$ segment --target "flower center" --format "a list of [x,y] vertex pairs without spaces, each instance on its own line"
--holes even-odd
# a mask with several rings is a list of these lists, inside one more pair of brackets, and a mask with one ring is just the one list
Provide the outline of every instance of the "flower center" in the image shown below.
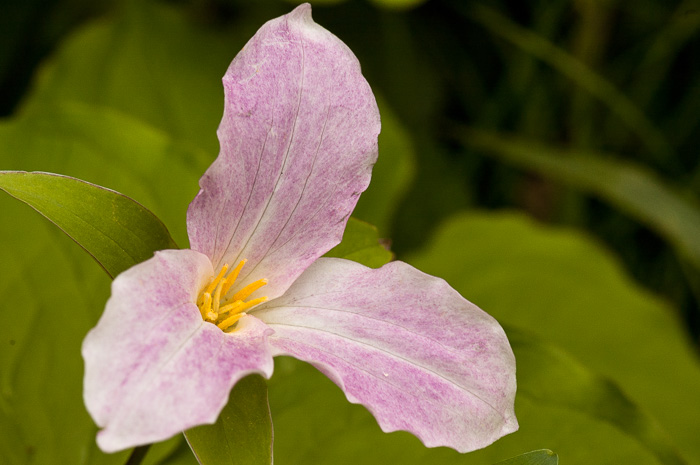
[[226,297],[246,262],[245,258],[227,275],[229,264],[224,264],[219,273],[200,293],[197,304],[202,316],[203,320],[216,325],[225,332],[234,325],[241,318],[246,315],[247,310],[267,300],[267,296],[245,301],[253,292],[267,284],[267,279],[260,279],[244,287],[228,298]]

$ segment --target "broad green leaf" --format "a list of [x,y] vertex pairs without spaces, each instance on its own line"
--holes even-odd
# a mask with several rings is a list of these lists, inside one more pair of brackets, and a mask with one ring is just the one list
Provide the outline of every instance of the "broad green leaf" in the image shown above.
[[593,194],[626,212],[667,239],[680,254],[700,269],[700,204],[695,198],[683,196],[648,170],[629,162],[623,162],[595,153],[562,150],[531,141],[510,139],[502,134],[469,129],[463,129],[460,139],[469,146],[483,150],[495,157]]
[[134,265],[151,257],[154,251],[177,247],[163,224],[156,216],[132,199],[114,191],[70,177],[46,173],[33,173],[10,171],[0,171],[0,188],[12,196],[26,203],[55,224],[84,249],[113,277]]
[[183,139],[204,149],[213,157],[218,151],[216,132],[223,110],[223,91],[221,79],[232,59],[259,25],[249,23],[233,29],[235,34],[213,33],[196,25],[178,10],[155,2],[128,1],[122,3],[109,19],[92,22],[67,39],[43,69],[34,91],[24,104],[23,113],[35,115],[43,113],[48,106],[64,100],[109,107],[136,118],[178,140]]
[[377,230],[374,226],[351,217],[348,222],[343,237],[342,242],[328,252],[325,256],[349,259],[373,268],[378,268],[390,261],[393,255],[380,241]]
[[215,424],[196,427],[185,432],[185,436],[201,465],[263,465],[272,463],[272,439],[273,431],[267,396],[267,383],[260,375],[251,375],[238,382],[230,394],[229,402],[220,415]]
[[[577,415],[586,415],[602,423],[606,423],[633,438],[661,463],[681,465],[685,463],[670,443],[667,436],[659,428],[655,421],[650,418],[636,405],[628,399],[615,383],[594,374],[563,351],[536,340],[532,336],[509,329],[508,334],[516,357],[518,373],[518,395],[538,404],[567,410]],[[567,455],[567,461],[574,459],[583,463],[594,458],[585,456],[586,451],[575,451],[571,447],[561,446],[559,452]],[[619,445],[607,441],[596,448],[599,454],[605,446],[620,449]],[[527,417],[521,419],[522,424],[536,424],[539,420]],[[562,440],[562,437],[550,437],[550,441]]]
[[[165,458],[162,458],[158,461],[152,463],[159,465],[200,465],[192,451],[184,436],[180,436],[181,441],[178,444],[178,448]],[[144,465],[148,465],[147,463],[151,455],[147,455]]]
[[96,323],[108,296],[109,280],[84,251],[73,245],[69,238],[35,212],[4,194],[0,199],[0,244],[0,377],[0,437],[0,462],[9,465],[46,464],[123,465],[129,452],[108,455],[100,452],[95,443],[96,427],[82,405],[82,362],[80,346],[85,333]]
[[211,160],[203,151],[186,143],[177,141],[167,134],[139,120],[106,107],[69,102],[47,107],[41,114],[19,118],[0,124],[0,149],[3,170],[46,171],[70,176],[112,189],[137,200],[166,224],[176,243],[183,247],[187,246],[185,218],[187,207],[198,191],[198,180]]
[[[700,447],[696,433],[700,409],[696,394],[700,391],[700,364],[671,308],[630,280],[610,254],[582,234],[573,231],[539,226],[521,215],[509,214],[464,213],[441,226],[432,242],[422,251],[410,257],[408,261],[426,272],[443,277],[461,293],[509,327],[522,328],[562,348],[590,370],[615,382],[632,400],[651,414],[690,463],[700,463]],[[566,445],[552,442],[544,444],[564,456]],[[542,428],[541,434],[562,432],[554,428],[550,431]],[[525,422],[520,434],[527,431]]]
[[193,465],[197,465],[197,461],[194,457],[191,450],[186,441],[183,435],[177,435],[169,440],[159,443],[151,445],[147,448],[147,452],[141,464],[144,465],[163,465],[168,464],[176,457],[180,455],[180,451],[184,449],[188,453],[190,461],[188,462],[182,462]]
[[[95,442],[97,427],[84,409],[82,397],[82,362],[80,347],[84,335],[97,321],[109,294],[109,280],[84,251],[74,246],[69,238],[35,212],[8,196],[0,196],[0,244],[0,316],[0,432],[0,462],[4,465],[45,464],[124,465],[130,451],[113,454],[102,454]],[[178,438],[151,447],[144,464],[160,463],[182,439]]]
[[558,456],[554,452],[544,449],[546,450],[539,450],[526,453],[503,461],[497,463],[496,465],[558,465]]

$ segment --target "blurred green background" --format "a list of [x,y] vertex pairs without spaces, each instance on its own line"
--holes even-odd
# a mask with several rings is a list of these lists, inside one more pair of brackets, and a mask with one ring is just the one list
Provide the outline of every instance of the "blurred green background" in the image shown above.
[[[279,360],[269,390],[275,430],[275,463],[492,463],[532,449],[553,448],[565,463],[700,463],[700,365],[698,361],[700,309],[700,1],[637,0],[470,1],[466,0],[329,0],[312,2],[314,19],[345,41],[358,57],[379,102],[384,126],[372,184],[354,215],[375,225],[397,257],[442,278],[505,325],[518,360],[519,391],[515,406],[522,429],[482,451],[462,456],[445,449],[426,450],[407,433],[383,434],[363,408],[347,404],[339,390],[311,368],[288,359]],[[130,195],[161,217],[180,246],[186,246],[184,211],[197,190],[197,179],[219,151],[215,133],[223,106],[220,78],[235,54],[264,22],[291,10],[295,2],[272,0],[109,1],[65,0],[2,1],[0,12],[0,169],[50,171],[79,177]],[[82,407],[80,341],[99,316],[108,295],[109,279],[77,246],[27,207],[3,194],[0,198],[0,426],[0,463],[125,463],[126,455],[104,456],[94,446],[95,427]],[[178,438],[150,452],[150,463],[193,463],[186,446]]]

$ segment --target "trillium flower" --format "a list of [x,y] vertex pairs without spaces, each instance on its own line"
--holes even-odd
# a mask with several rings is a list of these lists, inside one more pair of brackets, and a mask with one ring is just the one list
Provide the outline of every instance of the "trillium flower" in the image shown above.
[[344,228],[361,192],[367,188],[376,158],[380,122],[377,104],[352,52],[336,37],[312,21],[310,5],[304,3],[289,14],[266,23],[235,58],[224,77],[225,110],[218,132],[221,153],[200,180],[201,190],[188,208],[187,223],[191,249],[162,251],[116,277],[103,316],[82,344],[85,363],[84,398],[88,410],[100,428],[97,443],[107,453],[165,439],[189,428],[215,422],[236,382],[254,372],[270,378],[274,356],[289,355],[313,364],[341,388],[350,402],[366,405],[384,431],[410,430],[428,446],[448,446],[462,452],[481,448],[518,428],[513,409],[515,390],[515,362],[507,338],[496,321],[438,279],[397,261],[375,270],[347,260],[321,257],[341,240]]

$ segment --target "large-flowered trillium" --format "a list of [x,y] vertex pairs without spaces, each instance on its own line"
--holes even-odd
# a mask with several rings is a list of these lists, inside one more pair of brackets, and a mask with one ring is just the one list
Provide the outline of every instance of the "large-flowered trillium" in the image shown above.
[[441,281],[398,261],[375,270],[347,260],[320,257],[341,240],[345,224],[361,192],[367,188],[376,155],[380,125],[377,104],[353,54],[339,39],[312,21],[309,4],[264,25],[232,62],[224,78],[225,110],[218,132],[221,153],[201,179],[201,190],[188,208],[187,223],[191,249],[162,251],[116,277],[104,314],[84,342],[86,406],[100,428],[98,443],[107,452],[162,440],[191,427],[216,421],[235,382],[252,372],[271,377],[274,355],[290,355],[309,362],[331,378],[353,403],[361,403],[371,411],[384,431],[406,430],[414,433],[428,446],[448,446],[463,452],[481,448],[518,428],[514,413],[515,361],[506,337],[497,322]]

